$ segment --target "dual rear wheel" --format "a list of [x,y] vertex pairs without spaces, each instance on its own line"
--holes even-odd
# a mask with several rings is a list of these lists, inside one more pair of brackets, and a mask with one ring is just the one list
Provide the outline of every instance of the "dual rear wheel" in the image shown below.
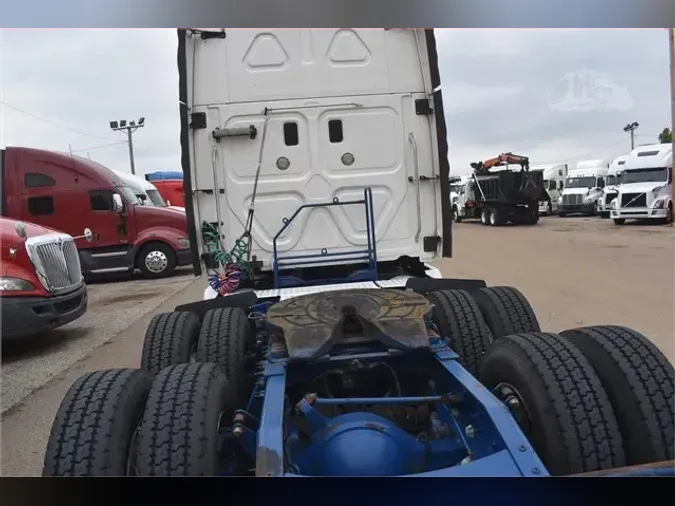
[[538,223],[539,219],[538,207],[534,207],[526,212],[519,212],[513,213],[507,212],[504,208],[497,207],[493,208],[484,208],[481,212],[481,224],[487,226],[504,226],[510,221],[516,225],[533,225]]
[[640,333],[624,327],[612,326],[596,326],[567,330],[558,334],[541,332],[534,310],[522,293],[512,287],[489,287],[470,293],[454,290],[432,293],[427,297],[434,305],[433,318],[442,335],[446,336],[450,346],[459,356],[461,364],[507,406],[550,472],[555,475],[581,473],[673,459],[675,404],[673,367],[659,349]]
[[246,400],[246,349],[251,345],[252,337],[247,315],[239,308],[219,308],[207,312],[202,322],[191,312],[175,312],[156,315],[148,327],[143,349],[140,370],[130,369],[99,371],[84,375],[72,385],[61,404],[53,425],[45,458],[43,476],[209,476],[222,474],[222,423],[229,427],[235,410],[244,407]]
[[[626,327],[598,326],[573,329],[556,334],[541,332],[534,310],[521,292],[511,287],[488,287],[473,292],[450,290],[429,293],[435,326],[459,357],[460,363],[506,405],[549,471],[555,475],[581,473],[673,459],[674,381],[673,366],[647,338]],[[147,332],[141,370],[121,369],[87,373],[72,385],[61,404],[50,434],[43,472],[44,476],[202,476],[223,474],[226,460],[222,454],[223,426],[229,426],[235,410],[246,402],[245,358],[252,339],[245,312],[230,308],[209,311],[201,323],[186,312],[155,316]]]

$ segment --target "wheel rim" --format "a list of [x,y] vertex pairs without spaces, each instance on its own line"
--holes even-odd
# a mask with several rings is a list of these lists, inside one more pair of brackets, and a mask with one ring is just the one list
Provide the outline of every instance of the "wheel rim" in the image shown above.
[[453,213],[453,218],[456,222],[458,218],[458,214],[457,210],[454,210]]
[[151,272],[156,274],[163,272],[166,268],[168,264],[168,258],[162,251],[154,250],[146,255],[144,262],[146,268]]
[[481,215],[481,220],[483,224],[487,223],[487,212],[485,211],[483,211]]
[[496,218],[495,213],[491,213],[490,216],[490,224],[494,226],[496,223]]
[[507,408],[525,434],[530,434],[532,427],[531,416],[529,410],[520,393],[514,386],[507,383],[500,383],[494,388],[492,392]]

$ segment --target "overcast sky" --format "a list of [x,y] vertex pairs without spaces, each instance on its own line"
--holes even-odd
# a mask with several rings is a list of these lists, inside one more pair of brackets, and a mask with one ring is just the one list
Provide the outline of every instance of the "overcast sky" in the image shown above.
[[[639,121],[636,144],[655,143],[659,132],[670,123],[669,67],[667,33],[664,29],[642,30],[436,30],[450,149],[451,171],[456,174],[469,172],[468,163],[507,151],[529,156],[532,164],[570,163],[589,158],[612,158],[630,150],[629,136],[621,130],[628,122]],[[176,61],[177,38],[174,30],[0,30],[0,144],[36,147],[75,152],[93,159],[115,170],[129,171],[128,147],[120,142],[122,135],[109,129],[109,120],[146,118],[146,126],[134,135],[137,173],[180,168],[178,84]],[[568,79],[576,85],[568,88]]]

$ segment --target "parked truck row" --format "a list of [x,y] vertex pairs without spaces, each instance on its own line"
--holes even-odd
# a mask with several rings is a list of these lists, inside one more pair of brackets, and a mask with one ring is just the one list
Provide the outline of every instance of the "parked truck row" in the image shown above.
[[190,264],[190,245],[185,212],[170,207],[158,200],[152,188],[140,186],[139,178],[118,173],[88,159],[67,153],[20,147],[9,147],[0,151],[1,216],[35,224],[78,237],[86,227],[93,231],[92,242],[76,239],[82,273],[86,279],[102,275],[132,273],[137,269],[146,277],[155,278],[171,275],[176,267]]
[[[520,195],[522,201],[515,204],[524,208],[532,195],[539,194],[538,214],[564,217],[572,215],[598,216],[612,219],[616,225],[623,225],[627,219],[673,221],[672,184],[672,146],[667,144],[641,146],[624,155],[608,160],[601,159],[580,161],[572,167],[567,164],[530,167],[522,172],[528,174],[527,183],[532,187],[542,187],[541,191],[530,190],[530,196]],[[470,175],[451,177],[450,182],[450,199],[455,223],[470,218],[479,218],[485,225],[490,223],[490,200],[502,207],[514,205],[504,191],[503,184],[507,188],[515,183],[505,183],[506,179],[514,176],[497,176],[498,173],[515,173],[505,162],[493,166],[491,178],[484,178],[485,171],[475,171]],[[487,186],[485,179],[498,179],[502,182],[494,186]],[[503,154],[504,159],[511,154]]]

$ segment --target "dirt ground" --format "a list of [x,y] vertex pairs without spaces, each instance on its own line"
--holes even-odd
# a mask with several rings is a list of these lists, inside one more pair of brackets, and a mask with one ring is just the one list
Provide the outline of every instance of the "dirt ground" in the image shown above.
[[[510,285],[519,288],[533,304],[544,331],[558,331],[582,325],[601,324],[617,324],[629,326],[643,333],[662,349],[671,361],[675,361],[675,229],[666,226],[640,225],[615,226],[611,221],[592,218],[553,218],[543,218],[537,226],[489,228],[470,221],[456,225],[453,230],[454,253],[452,259],[444,259],[438,263],[445,277],[483,278],[491,285]],[[178,304],[200,298],[205,285],[201,279],[189,283],[157,308],[93,350],[87,356],[44,384],[3,414],[0,436],[2,440],[2,476],[37,476],[41,474],[43,454],[53,417],[68,387],[81,375],[90,370],[123,367],[138,367],[145,328],[154,313],[171,310]]]
[[440,261],[438,265],[446,277],[485,279],[489,285],[508,285],[517,287],[533,305],[543,330],[555,332],[583,325],[614,324],[629,326],[649,337],[671,361],[675,361],[675,228],[664,225],[648,225],[628,222],[625,226],[615,226],[612,221],[595,218],[551,218],[543,218],[535,227],[484,227],[476,222],[464,222],[453,227],[453,258]]

